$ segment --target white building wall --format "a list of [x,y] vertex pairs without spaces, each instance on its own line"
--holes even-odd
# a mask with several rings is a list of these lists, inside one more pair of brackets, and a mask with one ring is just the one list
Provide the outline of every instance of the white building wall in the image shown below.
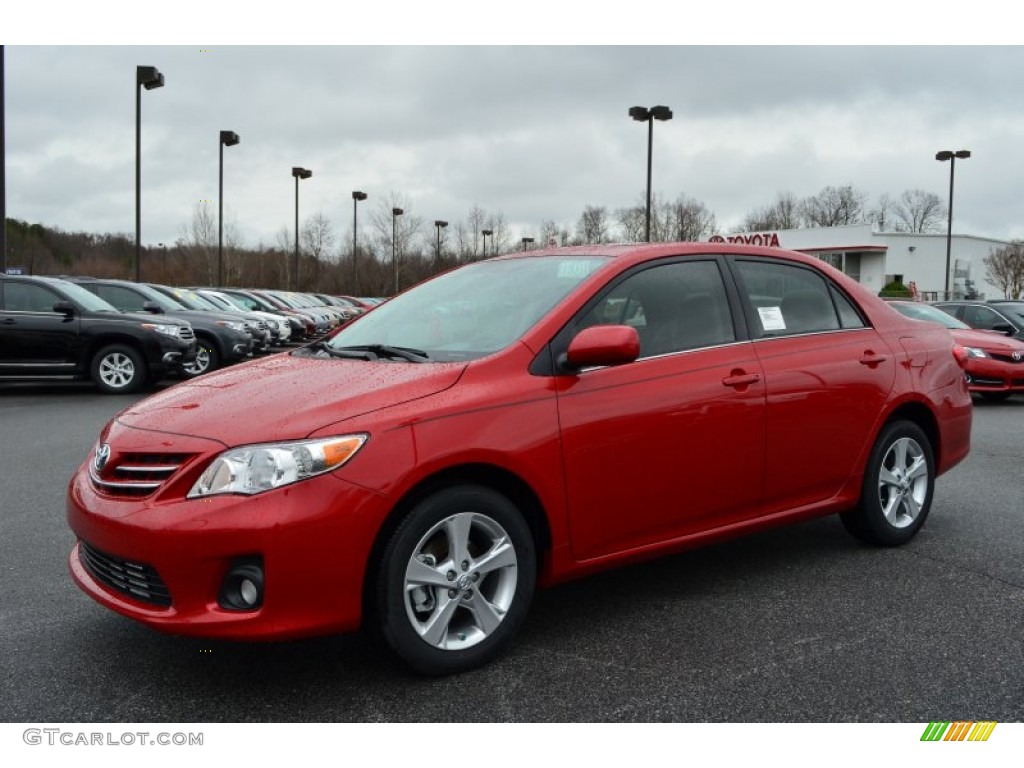
[[[884,247],[885,251],[864,251],[859,270],[860,282],[873,291],[881,291],[887,275],[902,275],[905,283],[915,282],[920,292],[941,295],[945,288],[946,234],[916,234],[889,232],[875,232],[871,224],[778,231],[770,234],[776,234],[781,248],[796,250],[837,250],[855,251],[859,247]],[[967,281],[971,281],[975,290],[986,298],[1003,298],[1002,292],[986,280],[983,259],[994,250],[1006,246],[1008,241],[954,233],[951,239],[951,289],[961,295],[969,288]]]

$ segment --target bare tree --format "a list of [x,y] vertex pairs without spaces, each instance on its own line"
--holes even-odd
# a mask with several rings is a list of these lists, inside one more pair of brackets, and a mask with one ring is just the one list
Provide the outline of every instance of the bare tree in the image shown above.
[[743,231],[749,232],[771,230],[783,230],[800,228],[799,203],[793,193],[786,191],[778,193],[774,202],[761,208],[757,208],[746,216],[742,224]]
[[833,227],[863,223],[865,216],[865,195],[850,185],[839,187],[828,186],[816,195],[805,198],[800,202],[800,214],[804,224],[810,227]]
[[561,227],[552,220],[546,220],[541,223],[539,242],[542,247],[564,246],[568,244],[570,239],[570,234],[567,229]]
[[918,189],[904,191],[895,207],[895,215],[897,222],[897,231],[920,233],[939,231],[947,210],[938,195]]
[[193,273],[201,277],[200,281],[205,285],[214,285],[216,281],[216,258],[218,238],[218,228],[211,205],[199,201],[195,206],[190,223],[182,227],[181,235],[176,244]]
[[331,222],[323,212],[319,211],[307,218],[300,233],[300,241],[302,250],[318,261],[330,259],[332,249],[336,239]]
[[1016,299],[1021,297],[1024,292],[1024,241],[1014,240],[1006,246],[993,251],[982,260],[986,270],[986,277],[987,281],[998,287],[1007,299]]
[[666,229],[671,239],[680,242],[698,242],[706,239],[715,233],[716,223],[714,214],[709,211],[703,203],[695,199],[680,195],[676,200],[668,206],[668,215],[666,225]]
[[877,228],[880,232],[898,230],[898,225],[893,222],[896,204],[892,200],[888,193],[884,193],[879,197],[877,205],[868,213],[868,218]]
[[645,234],[645,210],[643,205],[620,208],[615,211],[615,219],[623,235],[623,242],[643,242]]
[[586,205],[576,225],[576,240],[582,244],[599,244],[610,241],[607,209],[603,206],[596,206]]
[[[423,219],[412,214],[411,203],[403,196],[393,191],[380,199],[370,218],[378,243],[386,261],[390,262],[390,281],[378,281],[377,289],[383,295],[390,295],[405,286],[411,285],[412,281],[403,277],[403,264],[407,258],[419,254],[411,247],[422,228]],[[400,215],[392,214],[394,209],[400,209],[404,212]]]

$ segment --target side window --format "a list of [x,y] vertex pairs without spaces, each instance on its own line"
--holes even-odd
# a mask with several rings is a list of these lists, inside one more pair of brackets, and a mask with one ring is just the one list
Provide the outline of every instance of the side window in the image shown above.
[[5,285],[5,306],[8,311],[43,312],[52,312],[54,304],[60,300],[59,296],[48,289],[34,284],[14,281],[7,281]]
[[143,304],[145,300],[141,295],[132,290],[118,286],[102,285],[97,285],[95,289],[98,295],[122,311],[127,312],[143,312]]
[[854,306],[852,302],[838,289],[833,285],[829,283],[829,289],[835,306],[839,315],[841,327],[845,329],[866,327],[866,323]]
[[[838,330],[841,326],[830,288],[824,278],[810,269],[782,264],[737,260],[736,265],[742,279],[743,289],[754,313],[751,324],[751,332],[756,337],[767,337]],[[855,317],[857,312],[848,304],[848,308]]]
[[964,321],[973,328],[984,329],[991,329],[996,325],[1005,321],[994,311],[984,307],[968,305],[964,307]]
[[713,261],[685,261],[648,268],[629,276],[602,297],[596,305],[580,319],[575,328],[576,332],[590,326],[605,324],[622,324],[636,327],[641,343],[641,358],[706,347],[736,341],[736,336],[723,281],[717,263]]

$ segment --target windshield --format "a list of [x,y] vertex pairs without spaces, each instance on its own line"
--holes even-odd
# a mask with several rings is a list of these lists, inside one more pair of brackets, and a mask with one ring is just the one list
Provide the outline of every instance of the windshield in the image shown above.
[[86,311],[102,311],[118,313],[118,309],[105,300],[76,284],[67,281],[54,279],[53,282],[72,300],[78,304]]
[[485,356],[506,347],[521,336],[581,282],[607,262],[607,257],[557,256],[502,259],[474,263],[423,283],[380,306],[344,327],[329,342],[330,348],[341,349],[351,347],[383,345],[423,351],[432,362],[470,360]]
[[893,308],[902,314],[913,319],[936,322],[950,329],[969,329],[969,326],[940,309],[926,304],[910,303],[892,303]]

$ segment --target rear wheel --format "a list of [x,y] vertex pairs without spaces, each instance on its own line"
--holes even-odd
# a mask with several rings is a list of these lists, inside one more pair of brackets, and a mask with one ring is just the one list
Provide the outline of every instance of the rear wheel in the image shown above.
[[910,421],[897,421],[886,424],[875,443],[866,468],[860,501],[857,507],[841,514],[841,518],[848,531],[864,541],[881,546],[896,546],[909,541],[922,526],[928,514],[933,494],[935,474],[933,451],[928,437],[920,427]]
[[414,669],[427,674],[445,674],[463,671],[490,661],[503,650],[523,622],[533,595],[536,572],[536,554],[531,532],[514,503],[487,487],[466,485],[444,489],[420,502],[400,525],[385,548],[378,570],[376,601],[378,628],[394,652]]
[[110,345],[100,350],[94,357],[91,364],[91,377],[97,388],[106,393],[133,393],[141,389],[148,377],[147,368],[142,356],[134,348],[124,345]]

